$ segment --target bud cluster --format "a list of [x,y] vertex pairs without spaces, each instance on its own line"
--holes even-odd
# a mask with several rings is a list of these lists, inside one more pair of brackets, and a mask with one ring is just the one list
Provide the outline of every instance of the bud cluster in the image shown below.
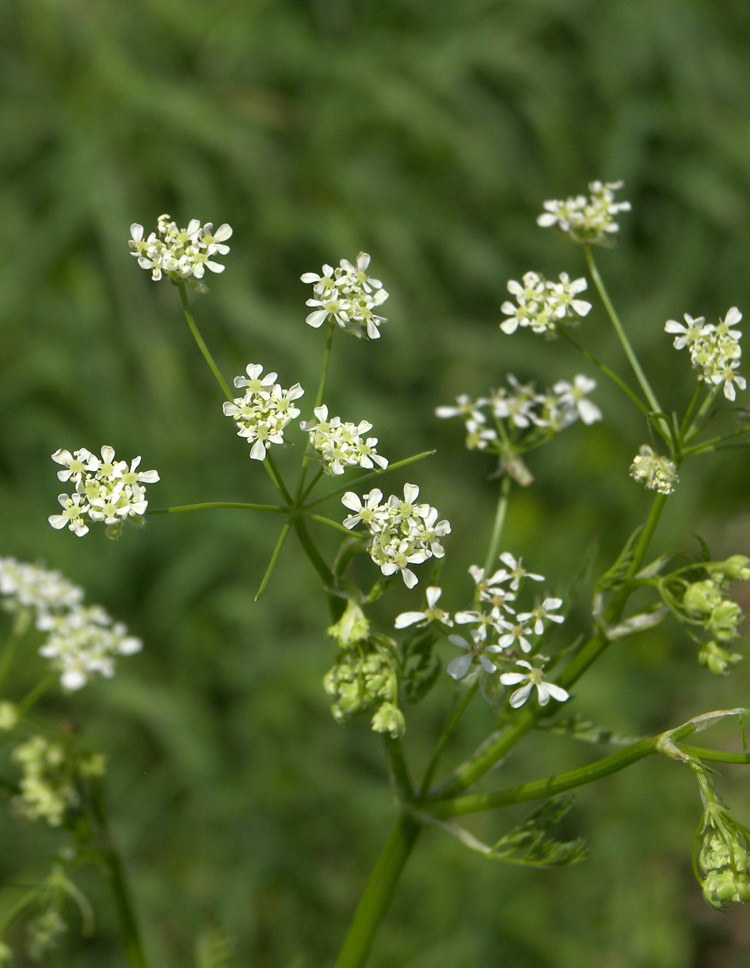
[[367,275],[370,259],[368,253],[360,252],[354,265],[344,258],[336,268],[325,263],[320,274],[306,271],[301,277],[302,282],[313,285],[314,297],[307,300],[306,305],[314,310],[305,319],[310,326],[318,328],[328,319],[343,329],[359,338],[376,339],[380,337],[379,326],[387,320],[374,311],[386,301],[389,294],[382,286],[382,282]]
[[679,481],[676,465],[669,458],[658,456],[650,446],[645,444],[640,447],[639,453],[634,458],[630,468],[630,475],[636,482],[643,483],[647,489],[666,495],[673,493]]
[[425,503],[415,503],[419,493],[418,486],[406,483],[404,487],[404,500],[393,494],[383,503],[383,492],[376,488],[361,497],[352,492],[346,492],[342,498],[342,504],[353,513],[343,520],[345,528],[352,529],[362,522],[369,531],[368,551],[374,563],[379,566],[383,575],[389,576],[399,572],[406,586],[411,589],[419,581],[409,565],[420,564],[432,557],[442,558],[445,550],[439,540],[451,531],[447,520],[438,520],[438,510]]
[[104,761],[100,754],[74,754],[61,744],[52,742],[39,734],[18,745],[13,751],[12,759],[21,766],[22,776],[19,784],[20,792],[14,799],[14,805],[19,814],[32,821],[41,819],[54,828],[61,825],[67,811],[79,803],[79,798],[76,788],[76,778],[90,777],[103,774]]
[[54,529],[67,528],[77,536],[88,534],[90,522],[103,522],[108,528],[108,533],[112,538],[117,536],[126,518],[133,518],[140,522],[148,506],[144,484],[157,482],[160,476],[156,470],[139,471],[140,456],[134,458],[128,466],[127,461],[115,460],[115,451],[110,445],[101,447],[101,458],[83,448],[72,452],[60,448],[51,455],[53,460],[65,468],[57,472],[59,481],[72,483],[76,488],[72,494],[59,494],[58,500],[63,509],[62,513],[49,516],[48,521]]
[[157,281],[167,277],[177,284],[187,282],[200,291],[205,291],[205,287],[200,282],[208,268],[213,273],[222,273],[225,267],[212,258],[216,255],[226,255],[230,249],[225,243],[232,235],[232,228],[225,222],[214,231],[212,222],[201,225],[199,219],[192,219],[185,228],[179,228],[167,213],[159,216],[156,233],[152,232],[145,239],[143,226],[135,222],[130,227],[131,239],[128,243],[132,255],[136,257],[140,267],[151,272],[152,280]]
[[324,405],[314,409],[315,420],[300,422],[301,429],[308,433],[311,447],[318,452],[325,473],[329,475],[342,475],[347,467],[357,466],[371,470],[375,464],[383,470],[389,465],[387,459],[377,454],[375,448],[379,439],[372,437],[363,438],[372,428],[372,424],[364,419],[357,424],[342,422],[339,416],[328,419],[328,408]]
[[332,702],[332,713],[336,721],[342,723],[357,714],[374,708],[371,723],[373,730],[388,734],[395,738],[403,735],[405,728],[404,716],[398,706],[399,690],[398,664],[394,641],[382,636],[369,637],[369,624],[360,606],[351,599],[339,621],[328,629],[328,634],[337,641],[342,650],[324,679],[324,687]]
[[276,383],[277,373],[273,372],[261,377],[263,367],[259,364],[248,364],[246,368],[247,376],[236,376],[234,383],[235,388],[245,388],[244,395],[222,405],[224,414],[234,419],[239,428],[237,434],[252,443],[249,457],[262,461],[271,445],[284,443],[284,431],[289,422],[299,416],[300,411],[293,403],[305,393],[298,382],[287,390]]
[[501,310],[507,317],[500,325],[501,330],[507,334],[512,334],[520,327],[529,327],[533,333],[555,336],[557,324],[573,321],[588,314],[592,307],[589,302],[577,298],[578,294],[587,289],[587,279],[581,278],[571,281],[566,273],[560,274],[558,282],[547,281],[540,273],[529,271],[522,277],[522,283],[510,279],[507,285],[508,290],[516,300],[515,304],[509,300],[502,304]]
[[557,226],[560,230],[567,234],[572,241],[582,244],[612,244],[608,238],[620,229],[614,218],[620,212],[628,211],[632,208],[629,202],[615,202],[615,192],[622,187],[623,181],[608,182],[594,181],[588,184],[590,196],[579,195],[562,200],[545,201],[543,206],[545,210],[537,219],[537,223],[543,227]]
[[739,627],[745,617],[739,605],[729,594],[732,582],[750,580],[750,559],[743,555],[734,555],[724,561],[703,563],[687,566],[658,581],[657,586],[663,600],[693,640],[700,644],[699,661],[715,674],[724,675],[734,666],[742,660],[742,656],[729,648],[730,643],[739,637]]
[[741,351],[739,341],[743,333],[731,328],[742,320],[742,315],[737,307],[731,307],[718,325],[706,324],[704,317],[693,318],[688,314],[684,314],[685,326],[674,320],[667,320],[665,331],[676,336],[673,344],[676,349],[688,348],[693,368],[699,371],[698,379],[714,386],[723,385],[724,397],[733,402],[736,397],[736,388],[746,389],[746,380],[737,371],[740,365]]
[[0,560],[0,604],[4,610],[18,613],[25,609],[32,613],[36,629],[45,633],[45,640],[39,651],[60,672],[62,685],[68,690],[77,690],[86,684],[91,675],[113,676],[116,656],[131,655],[142,649],[141,640],[129,635],[124,624],[114,621],[101,606],[83,606],[83,591],[66,580],[57,572],[51,572],[35,565],[20,563],[11,557]]

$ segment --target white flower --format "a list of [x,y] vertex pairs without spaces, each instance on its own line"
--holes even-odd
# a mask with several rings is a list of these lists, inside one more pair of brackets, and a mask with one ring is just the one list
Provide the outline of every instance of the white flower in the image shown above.
[[442,593],[441,587],[431,586],[426,589],[427,607],[424,612],[411,611],[402,613],[396,618],[394,624],[397,629],[402,629],[414,625],[422,627],[436,621],[452,627],[453,623],[448,613],[441,609],[436,608],[436,604]]
[[497,667],[489,658],[487,653],[497,653],[503,651],[499,645],[488,645],[480,639],[476,638],[472,634],[472,643],[467,642],[464,638],[458,635],[450,635],[449,639],[451,643],[462,649],[466,650],[466,654],[458,657],[450,662],[446,670],[451,677],[457,681],[465,678],[476,661],[484,672],[491,674],[497,672]]
[[740,364],[741,350],[739,343],[742,333],[732,328],[743,319],[738,307],[731,307],[722,321],[717,325],[704,325],[704,317],[693,318],[685,313],[686,327],[673,320],[668,320],[664,329],[671,334],[677,334],[673,345],[678,349],[688,346],[690,354],[692,366],[700,371],[699,379],[714,386],[722,384],[725,397],[732,402],[736,397],[736,387],[745,390],[747,381],[737,371]]
[[248,364],[246,368],[247,376],[237,376],[234,381],[235,388],[246,388],[243,397],[224,402],[223,411],[225,415],[234,419],[238,427],[237,435],[246,439],[252,444],[249,455],[251,459],[263,461],[272,444],[283,444],[285,427],[301,413],[294,404],[305,392],[298,383],[287,389],[283,389],[280,384],[274,382],[277,377],[277,373],[270,373],[261,378],[263,367],[259,364]]
[[564,616],[553,613],[562,606],[563,600],[559,598],[547,597],[529,613],[519,613],[517,617],[519,622],[528,622],[533,619],[532,629],[535,635],[539,635],[543,634],[545,620],[556,623],[560,623],[564,622]]
[[78,690],[95,674],[112,677],[117,656],[134,654],[142,648],[141,640],[129,635],[124,625],[113,621],[101,606],[83,606],[83,590],[69,582],[58,572],[50,571],[36,565],[20,563],[13,559],[0,559],[0,603],[6,611],[32,610],[36,629],[45,634],[45,640],[39,650],[40,655],[49,660],[60,675],[63,686],[70,690]]
[[622,181],[605,183],[595,181],[588,184],[590,197],[580,195],[562,200],[545,201],[543,206],[545,210],[537,219],[537,223],[543,227],[557,226],[575,242],[593,244],[608,244],[608,237],[618,231],[619,227],[614,218],[619,212],[631,210],[630,202],[614,202],[614,192],[623,186]]
[[518,327],[530,327],[536,334],[543,333],[550,336],[555,334],[557,324],[566,321],[576,321],[577,317],[585,316],[591,310],[591,304],[576,297],[587,289],[587,282],[584,277],[571,281],[567,273],[560,274],[558,282],[547,281],[537,272],[527,272],[523,277],[522,284],[511,279],[506,286],[516,300],[516,304],[505,300],[500,309],[508,318],[499,324],[505,334],[513,334]]
[[498,626],[501,631],[498,639],[498,643],[502,649],[508,649],[518,645],[522,651],[528,653],[532,651],[532,647],[529,637],[532,633],[531,627],[523,620],[520,614],[515,617],[516,621],[512,622],[502,618],[498,618]]
[[523,686],[512,693],[509,701],[512,708],[518,708],[526,702],[531,692],[532,688],[536,687],[540,706],[546,706],[551,698],[563,703],[570,697],[567,691],[559,686],[544,680],[541,669],[533,667],[528,661],[521,659],[516,662],[516,666],[524,670],[523,672],[510,672],[501,674],[500,681],[503,685],[513,686],[523,682]]
[[151,272],[152,280],[158,281],[166,276],[176,283],[186,282],[199,291],[205,291],[206,287],[200,282],[208,268],[213,273],[222,273],[225,267],[212,258],[215,254],[226,255],[230,247],[224,243],[232,236],[232,228],[225,222],[214,231],[210,222],[202,226],[198,219],[192,219],[186,228],[179,229],[167,214],[160,216],[157,223],[157,231],[144,239],[144,230],[142,224],[134,223],[130,226],[131,238],[128,244],[140,267]]
[[360,338],[378,339],[380,335],[379,326],[387,320],[374,311],[388,299],[388,294],[382,287],[381,281],[367,275],[370,259],[369,254],[360,252],[354,265],[344,258],[336,268],[324,264],[321,274],[306,272],[300,277],[302,282],[313,285],[314,296],[306,301],[306,305],[313,310],[306,318],[306,322],[314,328],[319,328],[325,321],[330,320],[346,331]]
[[328,421],[328,407],[322,406],[314,409],[316,420],[301,422],[301,428],[309,434],[310,445],[319,453],[326,474],[339,475],[344,473],[346,467],[357,466],[371,470],[376,463],[382,470],[388,466],[388,461],[376,453],[377,437],[362,437],[372,429],[372,425],[367,421],[360,421],[357,425],[343,421],[337,416]]
[[528,572],[522,565],[522,559],[516,559],[511,553],[505,552],[498,557],[509,570],[509,577],[511,578],[510,587],[513,591],[518,591],[523,580],[527,578],[536,581],[544,581],[544,576],[537,574]]
[[444,550],[439,539],[450,532],[450,524],[446,521],[437,521],[438,511],[424,503],[416,503],[420,488],[412,484],[405,484],[403,500],[392,494],[384,505],[380,503],[383,496],[378,488],[364,495],[364,501],[353,492],[346,492],[342,498],[344,506],[355,513],[344,519],[343,525],[351,530],[362,522],[369,531],[368,551],[374,563],[379,566],[383,575],[390,576],[398,571],[407,587],[412,588],[417,582],[416,574],[407,566],[414,564],[420,564],[432,557],[442,557]]
[[587,399],[587,394],[596,388],[596,382],[592,379],[580,374],[574,377],[574,381],[572,385],[566,381],[558,381],[552,388],[558,396],[560,406],[575,410],[583,423],[589,425],[602,419],[602,413],[592,402]]
[[129,465],[126,461],[115,460],[115,450],[110,446],[104,445],[99,458],[84,448],[73,452],[60,449],[51,456],[54,461],[63,465],[65,469],[57,473],[58,479],[75,484],[74,494],[59,494],[58,500],[63,509],[62,513],[49,516],[48,521],[53,528],[62,529],[66,527],[79,537],[88,534],[90,522],[100,521],[109,527],[111,536],[115,536],[126,518],[138,519],[145,515],[148,505],[143,484],[158,482],[159,476],[156,470],[139,471],[141,456],[132,459]]

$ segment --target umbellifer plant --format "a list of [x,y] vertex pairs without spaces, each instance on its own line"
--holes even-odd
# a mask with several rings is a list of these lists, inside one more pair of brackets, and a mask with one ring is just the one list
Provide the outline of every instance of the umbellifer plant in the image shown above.
[[[224,394],[223,412],[248,447],[250,473],[266,472],[278,494],[278,504],[215,503],[150,510],[146,492],[160,475],[117,457],[111,447],[55,451],[58,477],[67,487],[49,524],[81,538],[100,525],[116,538],[125,526],[159,513],[228,507],[278,516],[281,530],[257,592],[262,594],[292,531],[319,578],[329,607],[332,663],[322,686],[337,724],[363,714],[381,735],[397,800],[396,818],[344,938],[335,968],[363,966],[408,858],[425,826],[438,826],[487,858],[539,867],[571,864],[585,857],[584,842],[562,840],[555,831],[575,789],[658,754],[691,769],[703,804],[693,850],[694,869],[706,900],[715,909],[750,900],[750,831],[732,816],[716,790],[711,762],[748,764],[750,756],[688,745],[692,735],[724,719],[736,719],[744,745],[743,708],[703,712],[654,736],[619,740],[571,712],[575,686],[612,643],[651,630],[670,616],[696,644],[699,664],[724,676],[741,660],[736,648],[742,616],[731,587],[750,578],[750,559],[741,553],[716,561],[705,544],[697,561],[682,553],[650,557],[651,542],[687,460],[747,443],[748,426],[734,425],[736,393],[746,388],[740,369],[740,311],[734,306],[716,323],[688,315],[665,324],[674,347],[690,358],[697,386],[687,410],[681,416],[659,402],[609,298],[595,261],[594,250],[614,242],[618,214],[631,206],[614,198],[621,184],[593,182],[588,194],[546,203],[538,225],[557,228],[583,250],[590,277],[547,279],[533,270],[509,284],[498,338],[562,338],[642,413],[645,442],[631,459],[630,476],[652,493],[650,508],[595,586],[587,636],[566,635],[565,618],[571,604],[503,545],[503,526],[515,490],[534,484],[527,456],[578,422],[592,426],[603,415],[589,397],[597,384],[581,372],[542,391],[510,374],[502,387],[437,408],[437,417],[463,420],[468,450],[495,456],[497,508],[487,544],[469,570],[474,587],[470,601],[460,601],[435,578],[460,585],[458,576],[442,565],[452,527],[421,498],[414,465],[432,451],[388,462],[369,422],[358,414],[353,421],[329,412],[326,390],[334,338],[348,334],[366,343],[384,335],[386,290],[371,274],[367,253],[300,276],[312,289],[306,323],[324,334],[322,374],[313,399],[298,383],[286,387],[254,360],[229,384],[219,371],[195,321],[187,293],[205,293],[204,272],[221,273],[232,228],[193,220],[183,229],[164,214],[151,234],[132,224],[130,247],[140,267],[177,288],[191,333]],[[66,927],[62,912],[75,902],[88,928],[91,910],[72,879],[73,867],[86,862],[101,865],[113,890],[127,956],[133,968],[148,966],[121,862],[109,837],[101,784],[103,757],[80,750],[72,734],[58,740],[36,730],[30,715],[38,699],[57,682],[71,695],[96,674],[112,676],[116,656],[137,652],[142,645],[98,606],[84,606],[82,592],[54,571],[0,558],[0,596],[14,626],[0,664],[3,688],[22,635],[37,635],[52,672],[23,697],[0,704],[0,726],[12,747],[10,777],[2,782],[15,809],[28,818],[69,830],[71,843],[56,856],[50,877],[21,896],[8,915],[0,964],[12,962],[11,940],[41,959]],[[586,766],[503,787],[497,767],[531,730],[552,727],[577,739],[617,744],[618,750]],[[416,777],[403,748],[410,708],[421,701],[442,674],[456,684],[442,734],[423,775]],[[591,280],[632,371],[627,379],[586,351],[572,334],[593,307],[585,298]],[[480,702],[492,709],[493,728],[470,756],[437,778],[462,718]],[[460,818],[528,802],[538,802],[527,818],[487,845],[459,825]],[[414,606],[377,628],[372,605],[401,583],[414,593]],[[195,954],[199,968],[227,963],[228,950],[220,935],[200,938]],[[295,426],[304,443],[297,471],[277,459]],[[341,534],[341,548],[327,561],[314,536],[322,527]],[[480,793],[473,788],[493,770],[496,788]],[[404,476],[390,494],[380,484],[398,472]],[[351,567],[361,555],[370,558],[374,568]]]

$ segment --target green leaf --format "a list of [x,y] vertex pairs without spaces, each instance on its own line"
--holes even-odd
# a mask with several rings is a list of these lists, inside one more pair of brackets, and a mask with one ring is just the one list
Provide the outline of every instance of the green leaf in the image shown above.
[[575,714],[552,721],[540,720],[537,724],[537,729],[543,729],[549,732],[568,736],[579,741],[595,744],[605,744],[620,747],[630,746],[640,741],[646,737],[620,734],[599,725],[579,714]]
[[406,650],[402,680],[404,695],[407,702],[415,704],[421,701],[435,684],[441,668],[441,662],[434,648],[437,638],[433,634],[429,633],[420,636],[407,645]]
[[608,590],[615,590],[623,585],[627,579],[629,570],[634,558],[637,542],[643,527],[639,526],[630,536],[617,559],[611,567],[599,580],[596,587],[599,593]]
[[546,801],[523,821],[496,843],[491,849],[490,857],[501,861],[535,867],[545,867],[562,866],[580,862],[586,857],[589,848],[581,838],[570,841],[558,840],[551,831],[562,819],[571,807],[574,797],[568,793]]

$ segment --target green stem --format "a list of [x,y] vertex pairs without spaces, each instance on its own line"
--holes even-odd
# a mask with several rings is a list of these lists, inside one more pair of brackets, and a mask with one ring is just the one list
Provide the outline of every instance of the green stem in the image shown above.
[[361,968],[365,963],[375,935],[389,907],[401,873],[421,830],[421,823],[409,814],[401,814],[398,819],[389,838],[378,859],[353,918],[350,927],[334,968]]
[[707,414],[721,390],[721,385],[712,388],[704,400],[691,426],[687,428],[683,438],[683,443],[686,443],[698,434],[702,428]]
[[684,449],[682,453],[683,458],[717,450],[732,449],[747,446],[742,444],[723,446],[726,442],[746,436],[750,433],[750,427],[746,427],[741,430],[728,434],[709,439],[701,443]]
[[557,794],[619,771],[647,756],[657,752],[658,737],[643,740],[624,750],[586,766],[539,780],[488,793],[473,794],[448,800],[441,800],[424,808],[430,815],[440,819],[444,819],[476,813]]
[[691,429],[696,410],[698,406],[703,389],[703,383],[699,381],[687,411],[680,427],[679,433],[680,441],[683,441],[687,432]]
[[658,412],[662,410],[633,350],[608,294],[595,263],[591,246],[584,243],[584,251],[590,273],[615,330],[642,390],[652,410]]
[[403,747],[400,740],[384,734],[383,739],[389,761],[391,778],[399,798],[403,803],[413,800],[414,792],[403,751]]
[[179,285],[180,296],[187,321],[192,334],[200,350],[226,397],[231,402],[233,399],[233,395],[228,385],[222,376],[206,344],[201,335],[190,310],[185,289],[185,284]]
[[283,527],[275,547],[270,561],[257,592],[255,596],[256,603],[263,593],[267,585],[273,571],[276,565],[281,551],[291,529],[291,522],[286,522]]
[[199,510],[220,509],[239,509],[274,513],[287,514],[289,509],[287,507],[281,506],[234,502],[208,502],[196,504],[170,507],[166,508],[150,509],[146,512],[149,515],[186,512]]
[[[320,381],[314,405],[314,410],[322,405],[325,389],[331,354],[332,343],[334,334],[336,327],[335,323],[330,322],[328,326],[328,332]],[[307,472],[310,459],[309,444],[308,449],[303,456],[302,463],[302,470],[297,492],[297,504],[301,503],[313,487],[315,482],[306,493],[304,489]]]
[[387,468],[372,471],[362,476],[347,484],[341,486],[330,492],[323,497],[304,505],[304,509],[308,510],[321,504],[338,495],[350,490],[357,489],[366,482],[436,454],[436,450],[431,450],[423,452],[389,465]]
[[148,968],[148,963],[143,949],[133,903],[122,862],[114,846],[109,829],[101,784],[95,781],[92,785],[92,805],[95,818],[99,827],[102,841],[101,854],[105,863],[107,876],[111,888],[124,943],[127,959],[131,968]]
[[308,519],[316,521],[336,530],[341,532],[351,538],[351,531],[339,522],[333,520],[320,515],[312,514],[305,512],[300,512]]
[[465,711],[478,690],[478,683],[475,683],[471,688],[465,692],[459,702],[459,693],[453,693],[453,704],[437,746],[429,763],[421,786],[419,795],[420,801],[426,796],[445,747],[454,733]]
[[648,416],[649,409],[627,383],[605,364],[599,360],[574,339],[572,338],[565,327],[561,326],[558,329],[559,333],[579,352],[588,360],[592,363],[609,379],[624,392],[641,411],[644,415]]
[[512,483],[510,476],[506,474],[502,480],[493,526],[484,568],[485,577],[489,577],[492,573],[491,569],[498,556],[500,542],[508,505],[510,491]]

